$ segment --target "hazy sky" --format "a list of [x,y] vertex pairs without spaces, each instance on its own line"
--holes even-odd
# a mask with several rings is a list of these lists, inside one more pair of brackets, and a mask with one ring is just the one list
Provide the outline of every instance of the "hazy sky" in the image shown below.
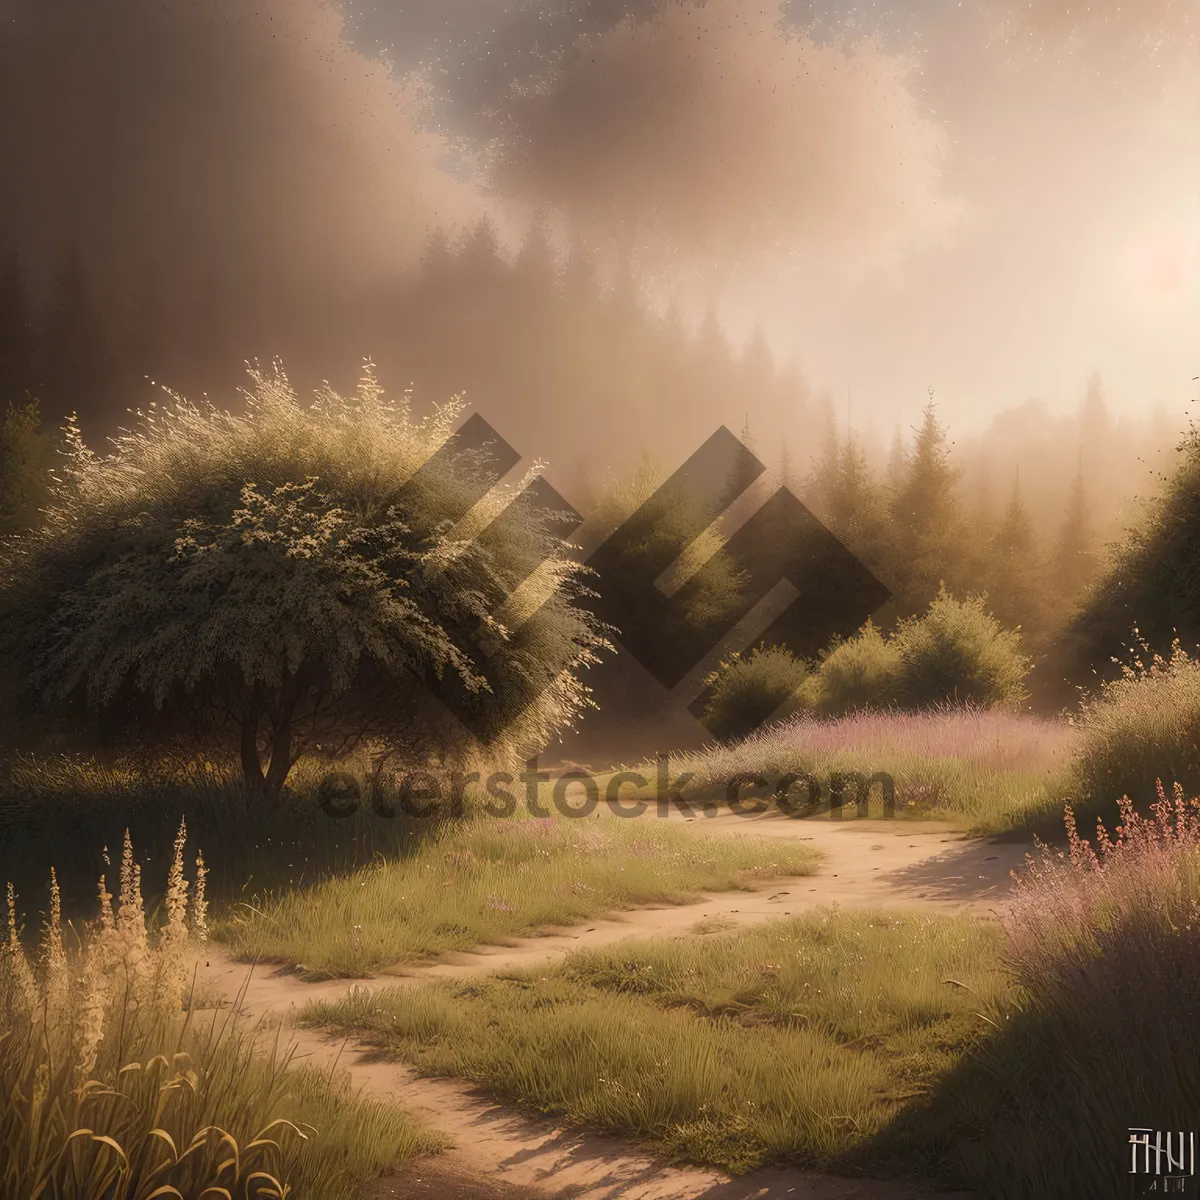
[[1200,366],[1200,0],[1014,0],[1013,4],[939,0],[906,6],[770,0],[364,0],[347,7],[304,0],[0,0],[0,228],[45,272],[69,235],[115,271],[146,255],[233,294],[265,287],[275,308],[329,305],[331,296],[411,269],[429,230],[494,208],[513,225],[539,206],[697,306],[717,292],[739,336],[761,320],[776,347],[858,413],[914,419],[930,385],[960,429],[1036,395],[1057,409],[1077,404],[1089,374],[1100,371],[1113,405],[1135,411],[1161,403],[1183,419]]
[[1057,407],[1075,404],[1091,371],[1100,371],[1116,406],[1185,411],[1200,367],[1200,8],[1196,0],[1037,0],[991,5],[944,0],[906,5],[727,0],[659,5],[618,0],[376,0],[355,6],[351,29],[362,46],[389,46],[398,71],[427,67],[445,131],[500,138],[503,191],[553,203],[604,234],[666,249],[701,267],[701,285],[732,281],[725,312],[743,329],[760,319],[781,351],[796,353],[813,379],[864,411],[914,409],[932,385],[950,413],[973,418],[1038,395]]

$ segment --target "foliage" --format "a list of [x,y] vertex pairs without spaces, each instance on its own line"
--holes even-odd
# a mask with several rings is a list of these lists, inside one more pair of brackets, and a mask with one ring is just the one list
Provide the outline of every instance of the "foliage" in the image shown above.
[[982,706],[1018,707],[1027,697],[1024,681],[1032,664],[1022,653],[1019,633],[1002,629],[994,617],[989,614],[982,597],[953,598],[943,589],[921,617],[903,620],[893,636],[900,660],[898,699],[903,707],[918,709],[944,704],[970,704]]
[[1024,684],[1031,662],[1021,653],[1019,633],[1002,629],[979,596],[956,599],[943,590],[923,614],[902,620],[892,634],[885,636],[870,621],[855,637],[833,645],[812,672],[783,647],[774,647],[723,663],[710,681],[714,687],[707,714],[722,737],[744,736],[787,703],[791,712],[809,711],[821,716],[839,716],[864,708],[896,707],[916,711],[947,705],[1018,707],[1027,697]]
[[890,515],[892,524],[888,584],[896,595],[901,616],[921,611],[937,598],[943,580],[955,587],[962,581],[955,577],[965,559],[965,534],[957,492],[963,468],[952,460],[948,433],[940,421],[931,395],[912,449],[905,462],[899,483],[891,496]]
[[120,867],[120,895],[114,907],[103,876],[99,885],[99,918],[92,927],[75,930],[77,947],[64,946],[57,879],[52,872],[50,898],[36,965],[30,963],[21,940],[13,888],[8,887],[8,937],[0,953],[0,1090],[0,1192],[7,1196],[133,1200],[153,1195],[198,1200],[199,1196],[309,1194],[352,1200],[368,1177],[438,1144],[419,1134],[399,1111],[368,1104],[335,1079],[291,1069],[287,1056],[245,1026],[236,1012],[217,1016],[204,1029],[191,1003],[189,940],[206,937],[203,860],[190,886],[184,871],[184,832],[180,829],[168,878],[164,924],[153,934],[146,928],[140,869],[127,838]]
[[1112,558],[1069,631],[1074,671],[1080,681],[1086,671],[1111,677],[1113,660],[1124,653],[1134,628],[1153,653],[1167,654],[1176,638],[1189,650],[1200,644],[1200,429],[1193,426],[1179,445],[1177,466],[1158,494],[1147,503],[1142,518],[1113,550]]
[[[351,399],[325,388],[303,405],[279,370],[257,372],[241,416],[176,400],[144,414],[107,457],[95,457],[74,431],[66,470],[43,527],[13,539],[0,568],[0,652],[30,707],[50,708],[70,722],[85,708],[112,737],[144,740],[153,729],[208,733],[239,752],[250,792],[277,798],[294,761],[307,749],[337,756],[372,736],[418,755],[463,744],[463,728],[428,697],[427,685],[438,687],[441,698],[514,746],[539,748],[548,734],[573,718],[588,701],[578,673],[604,644],[597,623],[580,604],[583,571],[568,558],[549,520],[535,507],[517,504],[492,539],[457,536],[453,523],[492,482],[486,461],[465,451],[435,473],[416,470],[447,437],[462,405],[452,404],[420,423],[412,419],[407,402],[388,403],[369,369]],[[509,628],[513,569],[530,558],[547,561],[535,592],[537,618]]]
[[821,717],[841,716],[861,709],[889,707],[897,703],[902,664],[898,642],[886,636],[869,620],[861,631],[852,638],[834,645],[807,682],[802,694],[808,708]]
[[1176,643],[1167,659],[1154,653],[1143,642],[1129,661],[1123,662],[1119,678],[1105,682],[1095,696],[1084,701],[1076,721],[1080,734],[1073,772],[1076,793],[1093,810],[1110,812],[1117,801],[1126,796],[1143,807],[1154,800],[1159,779],[1169,787],[1179,783],[1190,792],[1200,792],[1200,661],[1189,655]]
[[763,722],[775,716],[782,717],[794,712],[798,704],[797,693],[810,673],[807,665],[783,646],[758,647],[743,655],[736,655],[721,664],[707,681],[712,690],[707,703],[706,719],[709,728],[718,738],[731,739],[743,737]]
[[[603,565],[598,587],[619,596],[639,595],[666,570],[662,589],[679,600],[655,615],[654,637],[664,646],[678,639],[704,644],[717,640],[734,620],[742,594],[743,574],[729,556],[720,553],[726,541],[711,525],[711,514],[701,510],[698,502],[676,491],[658,494],[665,477],[661,467],[645,453],[629,476],[611,478],[600,489],[590,516],[605,536]],[[612,536],[619,528],[623,536],[615,543]]]
[[1014,485],[1013,493],[988,547],[985,575],[990,610],[1004,628],[1021,631],[1027,641],[1037,643],[1046,630],[1050,616],[1045,584],[1046,573],[1030,518],[1018,487]]

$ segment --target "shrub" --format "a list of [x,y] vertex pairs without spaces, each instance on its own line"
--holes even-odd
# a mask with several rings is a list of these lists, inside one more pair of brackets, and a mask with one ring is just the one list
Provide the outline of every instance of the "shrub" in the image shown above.
[[731,739],[745,736],[774,715],[785,716],[798,709],[797,693],[809,674],[808,666],[784,647],[771,646],[756,649],[743,656],[735,656],[723,663],[707,682],[713,687],[705,712],[707,726],[719,739]]
[[[429,687],[482,739],[535,749],[588,703],[578,673],[605,644],[598,622],[581,605],[583,569],[572,561],[533,489],[509,501],[502,518],[465,532],[466,520],[484,510],[496,476],[484,447],[449,440],[462,405],[451,403],[432,420],[414,422],[405,403],[386,402],[369,368],[353,398],[326,389],[302,404],[279,368],[272,374],[257,372],[240,416],[178,400],[144,415],[105,458],[92,455],[74,430],[49,510],[41,527],[12,539],[0,557],[0,663],[30,709],[57,713],[60,727],[71,729],[86,712],[115,740],[145,742],[152,729],[178,738],[207,733],[240,759],[249,792],[277,800],[292,765],[305,750],[337,755],[373,736],[422,755],[463,745],[463,726],[429,696]],[[525,591],[529,620],[507,604],[515,588],[544,563]]]
[[1108,807],[1126,795],[1137,805],[1146,805],[1154,799],[1159,778],[1169,787],[1178,783],[1191,793],[1200,792],[1200,660],[1189,656],[1177,643],[1168,659],[1152,653],[1143,644],[1131,662],[1124,664],[1119,678],[1104,683],[1096,696],[1084,702],[1077,720],[1080,736],[1073,766],[1074,782],[1081,799],[1095,807]]
[[1025,680],[1032,663],[1021,651],[1020,634],[1003,629],[987,611],[982,597],[972,596],[959,600],[942,591],[924,615],[902,621],[891,639],[899,657],[898,699],[903,708],[922,709],[945,704],[969,704],[984,707],[1017,707],[1027,699]]
[[895,642],[884,637],[873,623],[869,621],[855,637],[835,645],[806,683],[802,693],[809,706],[820,716],[842,716],[861,709],[882,708],[895,704],[898,698],[901,663],[899,649]]

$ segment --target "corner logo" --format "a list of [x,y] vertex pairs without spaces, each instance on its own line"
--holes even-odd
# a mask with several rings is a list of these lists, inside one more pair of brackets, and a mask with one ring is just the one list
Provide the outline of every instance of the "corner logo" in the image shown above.
[[[799,656],[813,656],[836,636],[849,637],[891,596],[888,590],[786,487],[780,487],[679,590],[668,596],[656,581],[767,469],[725,426],[720,428],[588,557],[587,564],[596,574],[593,612],[616,631],[622,646],[667,690],[675,689],[781,581],[790,584],[796,595],[753,644],[782,644]],[[521,456],[478,415],[474,415],[420,468],[406,487],[417,489],[446,472],[464,455],[488,462],[502,477],[516,465]],[[478,535],[483,547],[511,545],[510,526],[524,520],[530,506],[552,518],[562,537],[570,536],[584,519],[544,478],[533,481]],[[504,730],[479,712],[454,701],[436,681],[428,680],[432,690],[478,739],[493,742]],[[741,581],[735,600],[706,619],[696,619],[697,600],[721,578]],[[455,511],[443,511],[442,520],[454,524],[490,489],[492,481],[482,476],[463,489]],[[513,642],[498,646],[482,635],[473,648],[483,662],[519,652]],[[542,564],[533,555],[526,561],[508,564],[507,584],[513,591]],[[527,645],[537,638],[538,611],[519,628],[515,641]],[[701,702],[689,707],[703,721]]]

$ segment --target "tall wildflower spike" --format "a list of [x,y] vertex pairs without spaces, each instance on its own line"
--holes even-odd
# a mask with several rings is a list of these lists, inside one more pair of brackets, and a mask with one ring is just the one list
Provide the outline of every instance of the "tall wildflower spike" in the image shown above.
[[50,873],[50,906],[43,932],[42,953],[45,969],[45,992],[49,1007],[55,1015],[63,1015],[68,989],[68,966],[62,940],[61,919],[61,894],[55,871],[52,866]]
[[32,1013],[40,1006],[40,999],[36,982],[22,947],[16,912],[15,893],[12,883],[7,883],[8,934],[7,947],[11,974],[19,996],[28,1011]]
[[180,827],[175,839],[173,859],[168,876],[166,903],[169,924],[185,925],[188,885],[184,872],[184,851],[186,843],[186,821],[181,819]]
[[130,833],[127,827],[125,832],[120,871],[120,887],[119,898],[120,914],[125,916],[131,909],[133,896],[134,878],[134,860]]
[[208,933],[207,920],[206,881],[208,871],[204,861],[202,852],[198,852],[196,862],[196,877],[192,895],[192,931],[197,940],[203,943],[207,941]]
[[181,1004],[187,976],[186,946],[188,941],[187,912],[187,899],[188,885],[184,872],[184,850],[186,843],[186,825],[182,819],[175,841],[172,863],[169,871],[166,899],[167,923],[161,934],[157,984],[160,995],[167,1007],[174,1008]]
[[98,889],[98,896],[100,912],[99,916],[102,933],[111,933],[115,928],[115,917],[113,909],[113,897],[108,891],[106,885],[106,876],[102,873],[99,878]]

